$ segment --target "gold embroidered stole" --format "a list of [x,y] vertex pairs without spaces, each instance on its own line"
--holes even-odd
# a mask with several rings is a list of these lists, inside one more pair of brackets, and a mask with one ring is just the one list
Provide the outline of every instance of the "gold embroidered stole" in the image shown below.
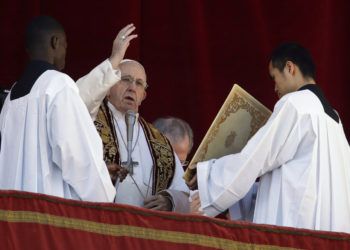
[[[152,175],[153,176],[152,191],[153,195],[167,188],[171,185],[175,171],[175,157],[170,143],[166,137],[162,134],[151,124],[146,122],[143,118],[139,117],[139,121],[146,137],[146,140],[148,144],[153,162]],[[103,143],[104,161],[105,159],[106,164],[116,163],[120,165],[119,147],[115,129],[113,120],[113,116],[107,104],[107,100],[104,100],[99,110],[95,121],[95,125],[99,133]],[[142,168],[142,162],[140,166]]]
[[152,194],[155,194],[169,187],[173,179],[175,171],[175,158],[173,150],[168,139],[155,128],[152,124],[148,123],[141,117],[139,117],[140,123],[145,133],[146,139],[148,143],[150,149],[153,162],[154,166],[157,166],[153,170],[153,177]]
[[113,121],[113,117],[110,110],[107,105],[107,100],[105,99],[102,103],[97,114],[96,118],[94,122],[97,130],[102,140],[103,144],[103,148],[104,160],[107,165],[114,163],[121,165],[119,154],[119,147],[115,129]]

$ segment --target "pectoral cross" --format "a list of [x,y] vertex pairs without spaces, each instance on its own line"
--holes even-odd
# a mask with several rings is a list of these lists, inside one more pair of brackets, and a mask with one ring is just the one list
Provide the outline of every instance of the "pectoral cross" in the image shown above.
[[124,166],[128,171],[130,175],[133,175],[134,171],[134,167],[136,167],[140,164],[138,162],[134,161],[132,161],[132,158],[129,164],[126,160],[126,162],[122,162],[121,164],[123,168]]

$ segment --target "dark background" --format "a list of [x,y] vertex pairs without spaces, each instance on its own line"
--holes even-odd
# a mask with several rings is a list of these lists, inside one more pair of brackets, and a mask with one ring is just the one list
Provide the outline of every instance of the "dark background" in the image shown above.
[[149,82],[148,96],[141,108],[141,113],[149,122],[160,116],[169,115],[180,117],[189,122],[195,133],[195,147],[200,142],[234,83],[238,83],[271,110],[277,99],[274,92],[274,84],[268,74],[268,56],[272,49],[282,42],[289,41],[299,42],[311,51],[317,66],[317,81],[334,107],[340,114],[348,139],[350,138],[349,90],[350,76],[349,44],[350,22],[350,2],[346,0],[298,0],[290,1],[278,0],[216,1],[184,0],[112,0],[106,1],[0,0],[0,87],[7,88],[18,78],[27,61],[23,41],[25,26],[33,16],[44,14],[52,16],[62,23],[66,30],[69,45],[65,72],[76,80],[109,56],[114,38],[121,28],[132,21],[136,25],[139,38],[130,45],[126,57],[138,60],[145,66]]

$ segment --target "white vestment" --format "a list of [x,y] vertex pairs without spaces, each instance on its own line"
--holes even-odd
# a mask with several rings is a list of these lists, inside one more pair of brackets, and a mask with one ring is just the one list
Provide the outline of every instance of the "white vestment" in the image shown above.
[[[139,140],[135,147],[132,156],[133,161],[137,161],[140,165],[134,168],[134,173],[133,177],[138,185],[137,187],[129,175],[122,183],[117,183],[117,193],[116,202],[121,203],[139,206],[143,206],[144,198],[151,196],[152,188],[148,186],[153,184],[150,178],[153,163],[150,150],[143,130],[140,126],[138,122],[136,122],[133,136],[134,144],[137,137],[137,132],[140,127]],[[108,59],[95,68],[87,75],[77,81],[77,85],[81,96],[88,109],[93,120],[94,120],[102,102],[110,88],[120,80],[120,70],[113,70]],[[178,158],[175,153],[176,164],[175,173],[171,186],[165,192],[171,197],[173,204],[173,210],[177,212],[189,212],[189,207],[188,198],[189,190],[182,178],[183,174],[183,168]],[[113,114],[114,118],[118,120],[118,124],[123,134],[124,142],[126,139],[126,128],[124,116],[109,103],[109,107]],[[121,137],[120,132],[116,131],[119,147],[121,160],[126,161],[127,154],[126,149]],[[140,188],[141,192],[137,189]],[[117,131],[117,126],[115,126]]]
[[87,107],[92,119],[95,120],[97,114],[100,106],[107,93],[111,87],[117,83],[120,79],[121,75],[120,70],[114,70],[108,58],[104,61],[98,65],[86,75],[76,81],[76,83],[79,89],[79,93],[83,101]]
[[288,94],[281,98],[276,105],[273,113],[266,125],[261,128],[251,139],[246,146],[240,153],[226,156],[216,160],[199,163],[197,167],[199,192],[203,211],[210,216],[214,216],[230,207],[245,195],[259,176],[260,180],[253,221],[259,223],[321,230],[350,232],[350,148],[345,136],[341,122],[338,123],[326,114],[320,101],[316,95],[309,90],[303,90]]
[[38,78],[27,95],[10,101],[11,92],[7,97],[0,118],[1,140],[0,165],[0,188],[19,190],[41,193],[67,198],[106,202],[112,202],[116,193],[111,181],[103,159],[102,143],[84,103],[79,96],[78,89],[72,79],[68,76],[55,70],[47,70]]
[[[138,206],[141,207],[144,205],[144,200],[152,195],[152,185],[153,181],[152,174],[153,162],[150,149],[147,142],[145,134],[138,120],[134,125],[132,149],[132,160],[138,162],[139,165],[134,167],[132,178],[128,175],[121,183],[118,182],[116,187],[117,191],[116,199],[116,203],[120,203]],[[121,162],[127,161],[126,137],[127,139],[126,130],[125,115],[120,112],[110,103],[108,103],[108,107],[112,112],[114,125],[116,129],[116,133],[118,140],[119,150]],[[189,193],[189,190],[182,178],[184,172],[178,157],[175,155],[176,166],[174,176],[170,186],[168,190],[175,190]],[[175,211],[176,209],[176,201],[175,203]]]

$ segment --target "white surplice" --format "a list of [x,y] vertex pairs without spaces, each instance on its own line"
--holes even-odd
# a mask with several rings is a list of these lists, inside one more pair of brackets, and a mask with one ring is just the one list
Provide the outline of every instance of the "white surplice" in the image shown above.
[[277,103],[273,113],[266,125],[261,128],[251,139],[243,150],[239,153],[197,164],[199,192],[203,211],[210,216],[214,216],[230,207],[245,195],[260,175],[260,180],[253,221],[259,223],[320,230],[350,232],[350,148],[345,136],[341,122],[338,123],[326,114],[318,97],[309,90],[302,90],[285,95]]
[[84,103],[81,99],[77,88],[73,80],[68,76],[55,70],[46,70],[37,80],[27,95],[11,101],[9,94],[5,102],[0,118],[1,140],[0,165],[0,188],[28,191],[52,195],[67,198],[106,202],[114,200],[115,190],[111,182],[110,177],[103,159],[102,143]]
[[[140,165],[133,167],[132,179],[129,174],[123,182],[117,183],[117,187],[116,203],[120,203],[138,206],[141,207],[144,205],[144,200],[152,195],[152,185],[153,181],[152,174],[153,162],[150,149],[144,132],[137,119],[135,123],[133,132],[132,155],[132,160],[138,162]],[[113,121],[116,129],[116,133],[118,140],[119,150],[121,162],[127,161],[126,137],[127,139],[126,130],[125,115],[120,112],[110,103],[107,104],[113,116]],[[175,161],[176,165],[173,180],[168,189],[181,191],[189,194],[189,190],[182,178],[184,171],[178,158],[175,154]]]

